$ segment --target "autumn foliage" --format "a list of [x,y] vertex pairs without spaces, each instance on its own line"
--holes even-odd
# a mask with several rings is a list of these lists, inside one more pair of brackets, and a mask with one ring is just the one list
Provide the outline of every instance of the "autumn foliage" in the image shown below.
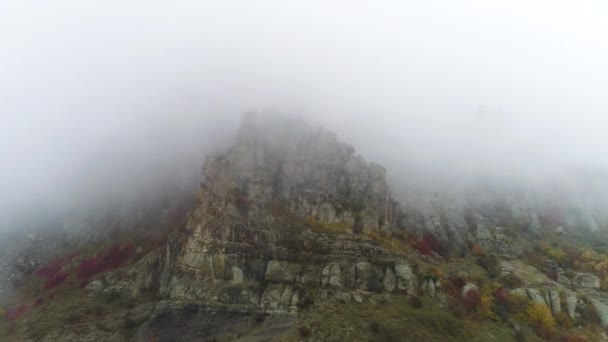
[[445,245],[431,233],[423,233],[422,239],[415,241],[414,246],[421,254],[425,255],[429,255],[434,252],[440,255],[447,255],[447,249]]
[[40,268],[35,274],[39,277],[46,278],[45,284],[43,285],[44,289],[50,289],[55,287],[59,285],[65,281],[68,277],[69,273],[63,270],[65,266],[69,264],[76,256],[76,253],[54,259],[45,265]]
[[430,255],[432,251],[431,247],[429,245],[426,241],[422,240],[417,240],[414,246],[421,254],[426,255]]
[[6,314],[6,317],[10,320],[14,320],[18,318],[22,315],[29,311],[31,309],[30,305],[26,304],[22,304],[8,310]]
[[536,334],[543,338],[547,339],[551,337],[555,334],[556,330],[556,323],[554,318],[552,315],[550,309],[546,305],[538,303],[531,303],[527,309],[526,312],[530,325],[533,327]]
[[43,287],[45,290],[53,288],[59,285],[65,281],[68,278],[69,274],[68,272],[61,272],[48,277]]
[[83,261],[76,269],[76,276],[80,279],[87,280],[96,275],[121,266],[125,264],[134,254],[134,248],[131,246],[126,246],[114,245],[103,252],[92,258]]
[[463,301],[463,305],[465,309],[468,313],[476,311],[479,306],[480,306],[481,302],[481,296],[478,290],[474,289],[470,289],[465,293]]

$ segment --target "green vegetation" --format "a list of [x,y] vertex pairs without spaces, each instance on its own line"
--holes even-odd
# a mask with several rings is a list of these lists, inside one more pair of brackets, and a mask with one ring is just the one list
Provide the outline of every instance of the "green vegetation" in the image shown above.
[[500,267],[498,258],[495,254],[491,253],[492,254],[485,254],[481,255],[476,258],[476,263],[484,269],[487,273],[490,278],[495,278],[500,275]]
[[339,305],[324,304],[314,307],[314,311],[307,312],[299,325],[308,327],[314,340],[336,341],[341,340],[346,336],[353,340],[371,340],[399,341],[405,332],[414,340],[419,340],[437,338],[444,335],[465,338],[465,331],[461,321],[457,319],[447,312],[437,307],[436,303],[424,303],[424,310],[418,310],[407,303],[405,296],[377,305],[366,303],[355,303]]
[[550,309],[546,305],[533,302],[531,302],[526,310],[526,316],[528,324],[532,326],[537,334],[543,338],[547,339],[551,339],[557,333],[557,329],[555,320],[551,313]]
[[[13,323],[22,325],[24,336],[20,337],[32,340],[40,340],[52,331],[62,327],[77,334],[86,333],[93,329],[103,332],[110,332],[119,331],[125,336],[129,336],[135,332],[135,328],[140,324],[132,319],[130,313],[137,306],[152,299],[146,296],[141,296],[135,300],[123,298],[113,295],[107,295],[102,297],[90,296],[86,291],[63,288],[54,293],[53,298],[46,300],[44,304],[21,317]],[[9,340],[18,340],[18,336],[9,336]],[[104,319],[107,317],[117,317],[120,319]],[[90,326],[91,322],[95,322],[95,327]]]
[[283,341],[493,341],[515,341],[515,335],[512,329],[506,324],[488,321],[478,323],[471,320],[457,318],[431,298],[419,297],[411,305],[412,301],[404,296],[394,296],[379,304],[373,304],[369,302],[344,304],[326,303],[313,306],[307,310],[303,311],[297,327],[287,336],[278,340]]

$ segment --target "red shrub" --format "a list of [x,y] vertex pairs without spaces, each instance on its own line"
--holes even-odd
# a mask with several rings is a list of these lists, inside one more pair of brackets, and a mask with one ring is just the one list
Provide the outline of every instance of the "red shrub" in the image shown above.
[[75,253],[69,255],[55,259],[40,268],[35,274],[40,277],[46,278],[46,281],[44,285],[44,289],[50,289],[55,287],[59,285],[65,281],[69,277],[69,272],[61,272],[62,269],[75,258],[77,254]]
[[22,304],[20,305],[15,307],[8,310],[6,314],[6,316],[9,320],[13,320],[18,318],[30,310],[30,306],[27,304]]
[[40,268],[35,274],[40,277],[50,278],[56,276],[61,270],[61,269],[75,258],[77,254],[75,253],[59,258],[56,258]]
[[466,283],[466,280],[462,277],[457,276],[453,277],[443,278],[441,281],[441,285],[442,291],[449,295],[453,297],[460,297],[462,289]]
[[96,275],[112,269],[117,268],[125,264],[134,253],[134,248],[131,246],[126,246],[114,245],[99,255],[83,261],[76,269],[76,276],[81,279],[86,280]]
[[510,298],[509,293],[502,287],[493,292],[494,301],[494,305],[492,309],[500,318],[506,319],[511,311],[512,311],[512,307]]
[[57,295],[56,292],[52,292],[50,293],[46,296],[50,299],[54,299],[56,296]]
[[480,294],[477,290],[473,289],[469,289],[465,294],[464,298],[463,303],[464,308],[469,312],[475,311],[479,306],[481,303],[481,298]]
[[430,248],[433,251],[441,255],[446,255],[447,253],[447,249],[444,243],[435,237],[433,234],[429,233],[424,233],[423,235],[423,239]]
[[569,336],[565,336],[562,340],[564,342],[586,342],[588,341],[586,337],[574,335],[567,335]]
[[55,287],[59,285],[65,281],[68,278],[69,274],[68,272],[61,272],[47,278],[47,280],[45,283],[43,288],[46,290],[46,289],[50,289]]
[[430,255],[432,251],[431,247],[428,244],[425,240],[418,240],[415,244],[414,246],[421,254],[426,255]]

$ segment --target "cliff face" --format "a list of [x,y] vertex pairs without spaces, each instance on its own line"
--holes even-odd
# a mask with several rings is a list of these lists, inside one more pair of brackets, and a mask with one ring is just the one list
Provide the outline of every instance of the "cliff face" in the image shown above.
[[[287,321],[294,319],[301,307],[320,300],[332,299],[362,301],[381,293],[400,290],[415,293],[419,286],[410,261],[413,253],[402,242],[386,247],[364,235],[397,229],[398,203],[391,198],[385,179],[385,170],[377,164],[367,164],[360,156],[354,156],[352,147],[337,141],[333,134],[287,121],[278,123],[250,115],[245,121],[236,144],[226,155],[209,157],[204,164],[199,203],[190,213],[185,228],[168,244],[160,276],[160,294],[170,302],[203,303],[197,310],[217,310],[221,312],[240,313],[244,318],[256,314],[280,315]],[[138,332],[141,337],[173,333],[160,321],[153,319]],[[172,307],[170,316],[182,316],[183,308]],[[230,319],[216,325],[233,324]]]
[[[367,334],[360,326],[336,327],[328,332],[320,328],[303,327],[303,322],[318,313],[325,314],[324,303],[360,306],[351,310],[370,309],[374,318],[383,308],[382,303],[401,311],[406,298],[429,298],[434,316],[449,321],[448,308],[465,304],[470,290],[494,297],[498,278],[520,279],[503,286],[529,302],[543,305],[557,317],[563,312],[574,322],[584,323],[590,312],[596,312],[602,325],[608,326],[608,299],[599,289],[601,280],[593,274],[565,272],[555,261],[549,267],[553,277],[517,259],[535,251],[542,233],[551,230],[563,238],[573,226],[581,225],[592,231],[598,227],[592,215],[583,210],[553,212],[542,203],[527,196],[481,191],[459,199],[436,194],[426,209],[403,208],[390,192],[384,167],[356,156],[352,147],[337,140],[336,135],[297,121],[251,113],[245,117],[235,145],[224,154],[208,157],[203,164],[198,201],[185,213],[178,199],[167,201],[169,207],[148,217],[155,225],[173,228],[165,241],[149,244],[140,231],[102,253],[91,246],[45,265],[45,261],[20,260],[14,265],[28,270],[23,271],[25,307],[17,306],[8,313],[18,327],[8,335],[17,340],[199,341],[217,338],[226,340],[263,341],[296,332],[297,340],[342,340],[347,332]],[[52,274],[44,285],[32,275],[39,268]],[[41,286],[49,304],[35,300]],[[72,319],[82,327],[75,334],[72,325]],[[466,340],[468,335],[458,330],[458,339]],[[438,330],[431,324],[417,329]],[[76,311],[82,319],[71,318]],[[419,315],[418,310],[406,314]]]
[[298,122],[250,114],[246,116],[236,143],[225,156],[209,158],[205,164],[202,185],[209,195],[224,198],[234,192],[250,203],[247,213],[248,217],[264,216],[267,212],[264,206],[272,201],[280,202],[292,213],[302,218],[313,217],[323,224],[345,223],[362,230],[395,229],[399,205],[392,199],[385,180],[386,170],[380,165],[373,163],[369,164],[360,156],[356,156],[352,147],[338,141],[335,135],[322,129],[315,129]]

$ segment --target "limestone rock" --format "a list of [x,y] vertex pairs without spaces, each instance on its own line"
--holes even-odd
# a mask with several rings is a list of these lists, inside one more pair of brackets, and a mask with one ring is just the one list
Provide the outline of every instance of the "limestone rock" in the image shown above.
[[236,284],[239,284],[243,282],[244,278],[243,272],[240,268],[236,266],[232,266],[232,282]]
[[410,293],[415,293],[417,286],[417,278],[414,273],[412,267],[408,264],[404,262],[400,262],[395,264],[395,276],[397,280],[397,288],[400,290],[404,290]]
[[265,275],[265,279],[270,282],[274,282],[279,283],[279,282],[292,283],[296,282],[296,278],[301,269],[301,265],[285,261],[272,260],[268,262]]
[[383,278],[383,274],[381,269],[377,266],[370,263],[362,261],[355,264],[356,283],[356,287],[361,290],[381,291],[383,286],[382,282]]
[[547,305],[546,301],[545,300],[541,294],[539,290],[533,288],[529,288],[525,291],[527,291],[528,296],[533,302],[541,304]]
[[600,287],[600,281],[599,277],[595,276],[596,275],[585,273],[577,273],[572,280],[575,286],[578,287],[589,289],[599,289]]
[[342,287],[344,286],[342,272],[340,264],[336,263],[330,263],[324,267],[321,273],[321,286],[329,286]]
[[392,292],[395,288],[397,279],[396,278],[394,273],[391,268],[387,268],[385,274],[383,281],[383,285],[386,292]]
[[578,299],[576,294],[572,292],[570,292],[566,294],[566,311],[571,319],[574,319],[576,315],[576,308],[578,304]]
[[552,290],[548,292],[547,301],[550,305],[553,314],[555,315],[561,312],[561,310],[560,293],[556,290]]
[[607,305],[600,301],[595,299],[591,299],[591,302],[600,320],[602,327],[607,328],[608,328],[608,305]]
[[[261,300],[261,306],[267,310],[273,310],[278,309],[281,305],[285,303],[286,299],[283,297],[283,293],[286,286],[282,284],[269,284],[266,288],[263,294]],[[291,292],[288,290],[288,295]]]
[[422,285],[423,291],[424,291],[432,297],[435,297],[436,295],[436,291],[435,280],[431,278],[427,278],[424,282],[423,280],[423,287]]
[[105,287],[102,281],[100,280],[93,280],[95,281],[91,281],[86,287],[86,290],[93,292],[102,292]]

